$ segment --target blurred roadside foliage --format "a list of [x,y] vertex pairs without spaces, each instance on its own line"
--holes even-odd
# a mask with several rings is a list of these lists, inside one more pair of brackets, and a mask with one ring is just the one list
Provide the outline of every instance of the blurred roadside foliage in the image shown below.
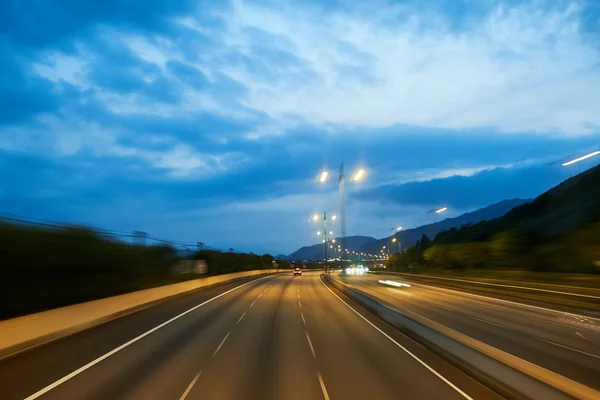
[[[431,269],[505,269],[529,271],[587,273],[600,273],[600,222],[596,222],[558,234],[543,236],[527,229],[512,229],[495,234],[489,240],[438,244],[437,238],[430,247],[424,248],[417,245],[400,254],[393,254],[387,262],[387,268],[396,271],[404,271]],[[447,241],[448,235],[442,235],[443,239]]]
[[[76,227],[44,228],[0,223],[0,320],[16,316],[143,289],[177,282],[198,277],[195,273],[182,273],[177,267],[181,260],[180,253],[173,247],[165,245],[132,245],[89,229]],[[214,275],[251,269],[274,268],[273,257],[269,255],[260,256],[251,254],[225,253],[217,251],[206,251],[195,255],[208,263],[209,274]]]

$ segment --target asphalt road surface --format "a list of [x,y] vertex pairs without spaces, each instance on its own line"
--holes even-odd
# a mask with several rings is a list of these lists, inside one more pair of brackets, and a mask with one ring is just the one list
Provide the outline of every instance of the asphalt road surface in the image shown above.
[[[428,284],[412,282],[403,276],[378,274],[368,274],[343,278],[347,283],[389,304],[409,317],[416,314],[434,321],[502,350],[586,385],[600,390],[600,319],[528,304],[472,294]],[[403,283],[410,283],[411,287],[397,288],[382,284],[378,280],[390,280]]]
[[437,356],[371,315],[344,297],[333,292],[322,283],[317,273],[308,273],[301,277],[293,277],[291,273],[219,285],[175,298],[93,328],[4,359],[0,361],[1,399],[174,399],[302,399],[499,399],[497,395]]

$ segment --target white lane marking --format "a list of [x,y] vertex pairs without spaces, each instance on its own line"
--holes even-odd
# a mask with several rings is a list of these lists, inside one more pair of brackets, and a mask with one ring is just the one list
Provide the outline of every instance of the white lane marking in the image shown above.
[[299,300],[300,298],[300,294],[298,292],[297,296]]
[[239,324],[246,314],[246,310],[240,317],[237,321],[236,324],[236,325]]
[[[435,277],[432,279],[435,283],[435,279],[454,281],[462,282],[472,284],[500,287],[514,288],[518,289],[534,291],[573,296],[595,299],[600,299],[600,296],[587,295],[585,294],[568,292],[564,292],[546,289],[536,288],[521,286],[501,284],[486,282],[467,280],[454,278],[440,277]],[[427,277],[422,275],[414,275],[420,277]],[[430,279],[433,277],[429,277]]]
[[330,400],[324,382],[320,373],[321,372],[317,372],[318,376],[318,378],[323,395],[325,400]]
[[164,322],[127,342],[83,366],[35,393],[25,398],[24,400],[34,400],[53,389],[76,376],[102,361],[106,359],[127,347],[178,319],[214,300],[245,286],[268,277],[262,277],[243,284],[233,288],[201,303]]
[[308,343],[310,347],[311,352],[314,358],[316,359],[316,354],[312,343],[309,335],[307,331],[305,331],[305,333]]
[[596,358],[600,359],[600,356],[589,353],[573,348],[563,345],[550,341],[540,339],[541,341],[557,346],[576,352]]
[[301,309],[302,307],[301,303],[299,300],[298,303],[300,307]]
[[264,291],[263,293],[259,294],[258,298],[259,298],[263,295]]
[[225,336],[213,353],[212,356],[213,357],[217,354],[227,339],[231,333],[231,331],[229,331]]
[[431,305],[438,308],[443,309],[447,311],[453,312],[454,311],[450,309],[433,303],[428,303]]
[[250,306],[249,308],[252,308],[253,306],[256,302],[256,300],[254,300]]
[[300,314],[301,312],[301,316],[304,324],[306,325],[306,321],[304,316],[301,310]]
[[506,329],[510,329],[505,326],[498,324],[482,319],[476,317],[470,316],[470,318],[478,321],[482,322],[499,327]]
[[344,304],[357,315],[371,326],[405,352],[415,360],[436,376],[462,396],[467,400],[474,400],[451,382],[444,377],[423,361],[399,343],[392,338],[379,328],[363,316],[343,300],[321,281],[320,281],[323,286],[339,300]]
[[[482,300],[483,301],[502,303],[505,303],[510,305],[519,306],[525,308],[529,308],[554,313],[565,315],[572,317],[580,317],[580,315],[564,311],[557,310],[518,302],[491,297],[469,293],[451,289],[438,287],[420,283],[419,286],[424,286],[430,288],[435,288],[438,292],[443,291],[447,292],[451,292],[457,296],[474,297]],[[585,316],[585,318],[594,321],[600,321],[600,318]]]
[[202,371],[201,371],[199,372],[198,372],[185,391],[179,400],[184,400],[187,396],[198,379],[202,373]]

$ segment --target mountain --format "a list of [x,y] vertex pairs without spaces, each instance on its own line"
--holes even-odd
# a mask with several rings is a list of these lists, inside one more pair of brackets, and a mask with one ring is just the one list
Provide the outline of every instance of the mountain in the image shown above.
[[516,207],[501,217],[463,227],[459,230],[450,230],[440,233],[436,239],[436,244],[446,244],[459,242],[480,241],[488,240],[494,235],[500,232],[515,229],[522,230],[528,237],[535,236],[541,237],[557,234],[593,222],[600,221],[600,165],[597,166],[564,181],[560,184],[544,193],[531,202]]
[[398,240],[394,245],[391,241],[391,237],[377,240],[366,244],[361,247],[359,251],[369,254],[376,254],[380,252],[383,246],[396,246],[396,248],[392,247],[392,252],[398,251],[400,246],[404,249],[411,247],[425,234],[432,239],[440,232],[454,228],[459,228],[465,225],[493,219],[504,215],[515,207],[524,205],[532,200],[516,199],[509,199],[494,204],[478,210],[463,214],[457,217],[445,219],[441,221],[411,229],[407,229],[396,233],[394,236]]
[[[289,260],[294,260],[298,259],[305,260],[314,260],[323,259],[324,245],[321,243],[309,246],[305,246],[292,253],[288,257]],[[345,248],[351,251],[356,251],[367,243],[376,241],[376,239],[372,237],[362,236],[349,236],[345,238]],[[341,238],[337,237],[335,239],[336,243],[340,243]]]

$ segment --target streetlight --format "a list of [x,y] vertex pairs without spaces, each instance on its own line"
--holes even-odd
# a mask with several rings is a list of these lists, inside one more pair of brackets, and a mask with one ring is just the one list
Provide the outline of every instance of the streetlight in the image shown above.
[[361,169],[357,171],[353,178],[354,181],[358,181],[364,176],[365,172],[365,170]]
[[[341,234],[342,248],[345,248],[346,227],[345,214],[345,187],[344,166],[343,161],[339,168],[338,189],[340,197]],[[366,173],[364,169],[359,169],[354,175],[352,179],[354,181],[359,181]],[[323,171],[320,176],[320,182],[323,183],[327,180],[328,176],[328,171]],[[333,217],[332,220],[336,220]]]
[[435,211],[435,212],[439,214],[440,213],[444,212],[449,208],[445,207],[443,207],[439,209]]
[[319,218],[319,215],[318,214],[314,214],[312,217],[312,220],[316,222]]
[[578,158],[564,163],[563,162],[562,166],[568,166],[584,160],[595,156],[598,155],[600,155],[600,151],[596,151]]

